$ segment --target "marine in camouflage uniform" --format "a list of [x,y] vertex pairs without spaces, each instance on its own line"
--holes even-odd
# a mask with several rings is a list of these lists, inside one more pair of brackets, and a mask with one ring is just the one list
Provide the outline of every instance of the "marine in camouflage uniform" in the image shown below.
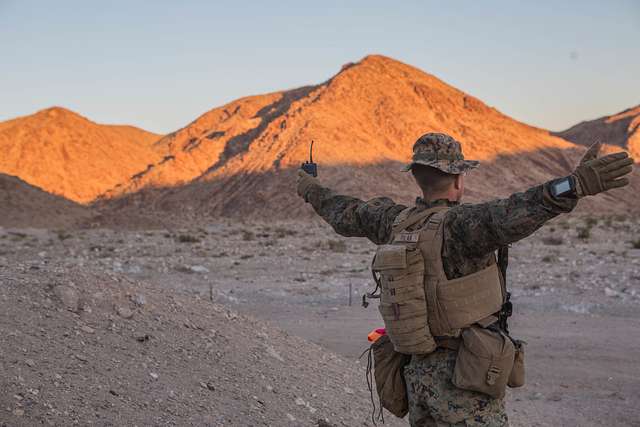
[[[570,212],[577,205],[577,197],[552,197],[550,190],[551,181],[508,197],[478,204],[464,204],[444,199],[428,201],[418,197],[412,211],[420,211],[438,205],[450,205],[444,220],[444,240],[442,255],[445,273],[450,280],[471,274],[486,267],[497,249],[520,240],[532,234],[546,222],[560,214]],[[404,372],[408,393],[410,422],[412,426],[441,426],[445,425],[464,426],[504,426],[508,424],[503,401],[481,393],[456,388],[451,381],[457,352],[439,347],[435,352],[427,355],[413,355]],[[391,237],[392,226],[398,214],[407,208],[386,197],[380,197],[365,201],[337,193],[321,185],[315,178],[300,172],[297,191],[338,234],[349,237],[366,237],[377,245],[388,243]],[[478,166],[478,161],[464,160],[459,143],[447,134],[431,133],[423,136],[414,144],[413,160],[406,170],[417,164],[433,167],[449,174],[462,174]],[[591,149],[583,159],[583,163],[596,157],[599,146]]]

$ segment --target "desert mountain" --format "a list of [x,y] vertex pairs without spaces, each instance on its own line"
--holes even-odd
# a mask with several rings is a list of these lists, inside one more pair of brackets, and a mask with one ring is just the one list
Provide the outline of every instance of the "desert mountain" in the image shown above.
[[[473,201],[506,194],[569,172],[583,149],[544,130],[523,124],[486,105],[477,99],[416,68],[383,56],[368,56],[358,63],[345,65],[339,73],[324,83],[281,92],[244,98],[207,112],[185,127],[156,142],[156,149],[168,152],[163,159],[140,173],[129,183],[104,195],[117,198],[107,203],[112,211],[131,212],[146,208],[179,215],[202,214],[218,216],[277,218],[309,214],[309,209],[295,196],[294,183],[295,169],[307,158],[309,141],[315,140],[315,159],[319,164],[321,181],[341,191],[364,198],[383,194],[408,203],[417,195],[417,189],[408,175],[399,172],[400,165],[409,159],[413,142],[424,132],[447,132],[462,141],[466,158],[481,160],[483,165],[469,181],[469,200]],[[605,196],[609,202],[627,199],[623,191]]]
[[598,140],[621,147],[629,151],[636,160],[640,160],[640,105],[613,115],[599,118],[594,120],[582,122],[562,132],[558,132],[556,135],[578,144],[589,145]]
[[18,176],[25,181],[46,191],[80,203],[90,202],[98,195],[124,181],[161,157],[151,145],[161,136],[130,126],[108,125],[97,124],[71,111],[58,107],[53,107],[38,112],[32,115],[18,118],[0,123],[0,172]]
[[0,227],[37,227],[62,228],[74,225],[89,218],[90,214],[87,208],[58,196],[53,195],[29,184],[16,177],[0,173]]

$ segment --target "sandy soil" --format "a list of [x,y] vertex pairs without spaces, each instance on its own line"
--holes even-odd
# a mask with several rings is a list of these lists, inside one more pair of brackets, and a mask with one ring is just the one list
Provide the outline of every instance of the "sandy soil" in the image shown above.
[[[216,223],[195,229],[132,231],[90,230],[70,231],[5,229],[0,232],[0,262],[3,295],[19,295],[17,283],[52,283],[52,273],[82,271],[87,278],[76,286],[85,286],[115,276],[119,283],[135,283],[163,314],[164,298],[178,298],[183,305],[198,301],[189,314],[195,323],[213,324],[199,309],[205,302],[225,312],[226,308],[266,321],[268,331],[280,336],[279,328],[322,347],[296,340],[297,349],[308,357],[291,358],[289,366],[299,383],[311,388],[325,378],[308,361],[314,349],[330,358],[334,351],[340,367],[331,372],[347,372],[348,387],[328,384],[326,393],[306,389],[301,399],[322,411],[314,414],[295,404],[296,392],[273,402],[287,409],[267,411],[264,419],[250,418],[255,425],[283,420],[290,413],[302,425],[311,425],[321,418],[342,425],[360,425],[367,422],[368,411],[363,365],[354,362],[367,345],[366,333],[382,324],[374,307],[360,308],[360,296],[371,284],[368,266],[375,247],[364,239],[340,239],[325,224],[281,223]],[[513,426],[539,426],[640,425],[640,234],[640,221],[636,218],[593,219],[572,217],[554,222],[513,247],[509,273],[516,313],[511,322],[513,335],[527,341],[528,385],[509,392],[508,405]],[[30,371],[23,360],[29,358],[39,366],[38,351],[23,340],[25,353],[5,350],[20,342],[5,335],[11,328],[20,334],[29,328],[29,304],[11,312],[20,318],[0,317],[3,330],[2,378],[11,391],[0,403],[1,418],[12,420],[7,425],[20,425],[20,417],[30,414],[25,399],[40,401],[29,392],[28,381],[38,381],[15,370]],[[177,346],[190,353],[199,382],[188,375],[188,386],[177,380],[176,389],[189,390],[179,401],[182,418],[166,416],[172,422],[210,423],[214,425],[248,425],[217,407],[224,399],[208,401],[208,396],[190,400],[207,380],[194,342],[187,338]],[[91,372],[72,373],[84,363],[57,357],[50,359],[43,377],[65,369],[69,378],[64,403],[69,409],[90,407],[94,410],[59,415],[51,420],[76,420],[83,425],[89,418],[97,425],[118,424],[107,401],[77,400],[86,389],[74,386],[75,376],[90,378]],[[123,418],[142,423],[163,418],[143,418],[130,408],[137,407],[147,415],[161,410],[162,404],[153,400],[167,385],[152,390],[148,400],[133,392]],[[322,406],[323,399],[330,403],[353,400],[349,415]],[[174,353],[170,353],[171,381],[184,375]],[[258,337],[244,332],[241,339],[254,346],[256,357],[261,357]],[[224,424],[213,419],[195,418],[193,411],[203,414],[217,413],[226,416]],[[250,415],[249,396],[235,394],[226,389]],[[135,375],[115,366],[102,377]],[[246,381],[245,364],[226,366]],[[270,386],[283,388],[284,377],[269,377]],[[40,323],[41,334],[56,336],[46,321]],[[2,297],[5,314],[9,303],[18,306],[19,300]],[[164,364],[160,348],[151,356],[155,363]],[[133,377],[126,390],[144,388]],[[172,332],[176,317],[167,316],[166,325]],[[108,316],[118,320],[112,309],[102,320],[108,329]],[[152,365],[132,352],[131,360]],[[145,370],[139,378],[153,380]],[[161,334],[163,322],[151,335]],[[277,352],[287,345],[282,337]],[[256,367],[252,375],[267,372]]]

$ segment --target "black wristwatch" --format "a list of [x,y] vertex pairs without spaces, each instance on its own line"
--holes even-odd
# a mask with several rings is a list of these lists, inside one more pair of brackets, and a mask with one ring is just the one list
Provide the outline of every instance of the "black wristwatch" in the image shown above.
[[571,175],[552,181],[549,186],[550,191],[551,195],[555,198],[561,197],[568,198],[577,198],[576,186],[575,177]]

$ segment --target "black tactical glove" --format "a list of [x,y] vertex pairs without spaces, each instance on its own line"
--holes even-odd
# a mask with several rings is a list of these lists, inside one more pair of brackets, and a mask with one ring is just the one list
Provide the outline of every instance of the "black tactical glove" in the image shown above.
[[634,160],[625,152],[619,152],[601,157],[597,157],[601,144],[596,142],[590,147],[573,173],[576,181],[576,193],[577,197],[583,197],[589,195],[594,195],[611,189],[625,186],[629,184],[629,180],[621,177],[632,172]]

